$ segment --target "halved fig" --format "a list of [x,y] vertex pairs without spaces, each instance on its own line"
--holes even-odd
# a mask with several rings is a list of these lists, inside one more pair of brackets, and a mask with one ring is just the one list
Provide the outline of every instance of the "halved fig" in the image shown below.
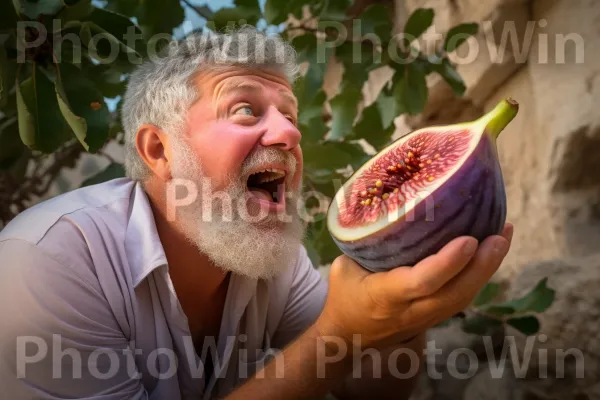
[[474,122],[420,129],[402,137],[381,151],[357,170],[336,194],[328,211],[327,222],[329,231],[340,250],[371,271],[384,271],[399,266],[410,266],[438,251],[451,240],[462,235],[470,235],[481,241],[489,235],[501,233],[506,217],[506,196],[502,174],[497,155],[496,140],[499,134],[518,113],[518,105],[513,99],[506,99],[498,104],[492,111]]

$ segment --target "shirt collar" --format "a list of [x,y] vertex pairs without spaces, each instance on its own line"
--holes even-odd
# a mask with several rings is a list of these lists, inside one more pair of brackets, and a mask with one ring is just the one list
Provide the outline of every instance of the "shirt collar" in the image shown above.
[[161,266],[167,265],[166,256],[157,231],[153,214],[149,200],[140,182],[136,182],[132,194],[130,202],[130,213],[125,236],[125,248],[132,275],[134,287],[137,287],[152,271]]

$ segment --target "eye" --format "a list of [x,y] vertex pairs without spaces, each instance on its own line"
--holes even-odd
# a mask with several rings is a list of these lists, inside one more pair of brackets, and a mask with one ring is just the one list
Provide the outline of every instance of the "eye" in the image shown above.
[[287,119],[294,125],[298,124],[297,123],[296,120],[293,116],[289,115],[285,115],[286,119]]
[[254,116],[254,112],[251,106],[249,105],[244,105],[235,109],[233,113],[235,115],[241,115],[250,116]]

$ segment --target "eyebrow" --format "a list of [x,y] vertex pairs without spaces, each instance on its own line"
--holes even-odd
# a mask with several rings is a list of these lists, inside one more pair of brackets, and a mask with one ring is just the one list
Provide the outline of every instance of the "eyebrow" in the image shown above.
[[[217,97],[217,101],[222,98],[226,97],[236,92],[243,92],[254,93],[260,95],[263,91],[264,88],[261,84],[241,79],[236,79],[225,83],[221,89],[220,87]],[[293,94],[286,90],[281,87],[278,91],[279,95],[287,102],[291,103],[296,109],[298,105],[297,100]]]

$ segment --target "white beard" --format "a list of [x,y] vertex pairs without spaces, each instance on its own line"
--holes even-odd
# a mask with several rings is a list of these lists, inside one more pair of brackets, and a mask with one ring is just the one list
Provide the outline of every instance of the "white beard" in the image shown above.
[[[187,143],[178,137],[173,145],[172,175],[174,179],[185,179],[194,183],[198,189],[198,198],[188,206],[177,208],[177,225],[188,240],[192,243],[217,266],[225,270],[255,279],[268,279],[277,275],[295,263],[298,256],[304,233],[304,225],[295,211],[300,197],[301,183],[297,190],[289,193],[290,183],[296,168],[296,160],[290,153],[274,148],[261,148],[250,155],[244,163],[238,176],[230,178],[228,186],[213,197],[215,193],[210,185],[210,179],[204,176],[200,162]],[[286,180],[286,219],[276,214],[265,215],[247,208],[243,200],[247,194],[246,182],[242,180],[250,170],[271,162],[285,163],[289,171]],[[208,215],[203,212],[203,197],[208,194],[209,199],[218,199],[208,204],[221,206],[208,209]],[[222,206],[222,198],[233,199],[229,210]]]

